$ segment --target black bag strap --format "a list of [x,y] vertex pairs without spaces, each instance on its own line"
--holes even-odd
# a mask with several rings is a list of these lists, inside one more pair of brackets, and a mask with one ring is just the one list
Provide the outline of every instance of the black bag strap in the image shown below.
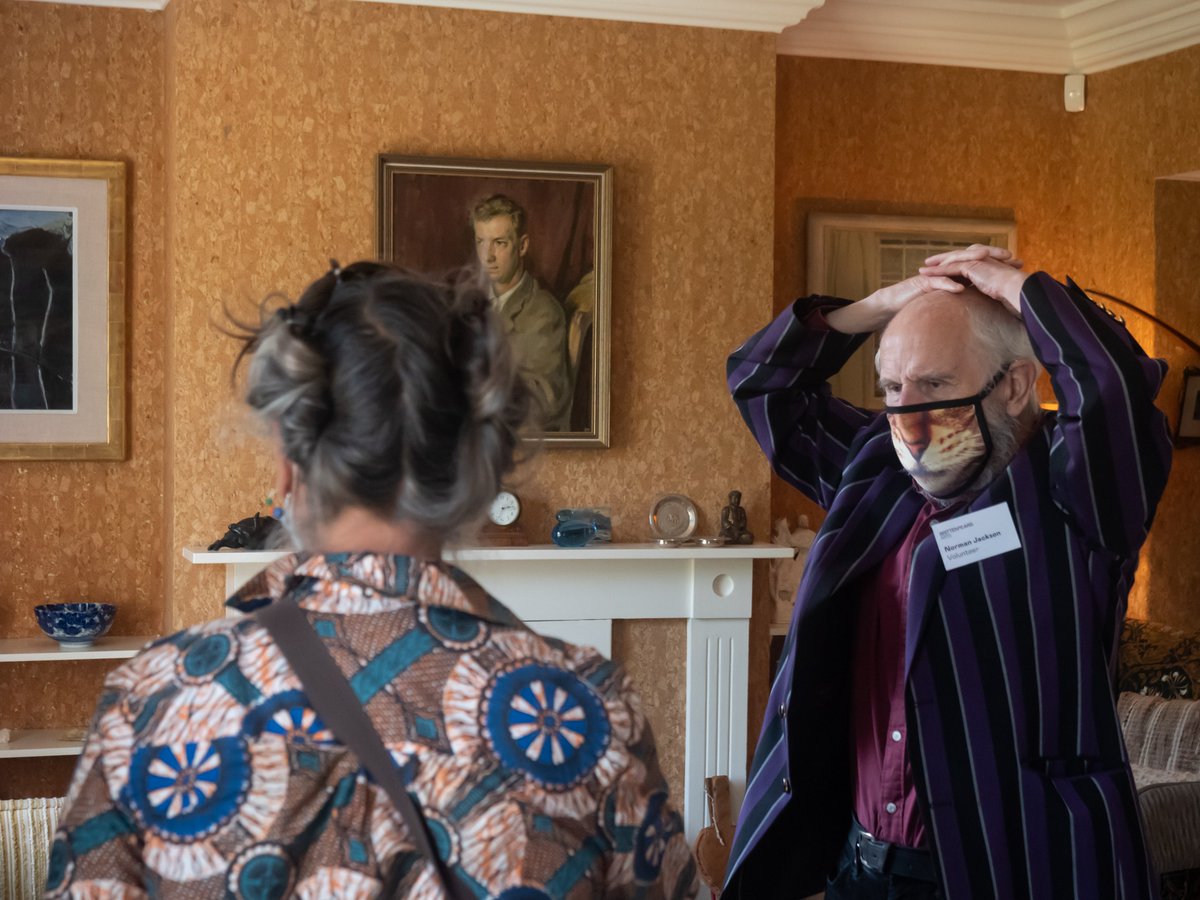
[[313,708],[344,745],[354,752],[373,779],[385,791],[400,814],[419,852],[432,863],[446,893],[455,900],[474,900],[474,896],[447,867],[432,845],[424,819],[414,805],[400,772],[349,683],[310,624],[304,612],[292,598],[285,596],[256,611],[253,616],[270,634],[297,676]]

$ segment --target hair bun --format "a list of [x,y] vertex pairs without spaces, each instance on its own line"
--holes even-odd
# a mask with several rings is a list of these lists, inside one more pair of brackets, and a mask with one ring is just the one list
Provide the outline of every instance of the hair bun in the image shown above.
[[380,263],[358,262],[339,270],[336,265],[313,284],[295,304],[266,316],[247,344],[252,356],[246,400],[266,419],[276,425],[287,457],[301,466],[308,517],[326,521],[348,505],[366,508],[385,518],[411,521],[441,534],[450,534],[476,520],[512,468],[533,398],[519,375],[505,330],[478,278],[461,273],[440,284]]

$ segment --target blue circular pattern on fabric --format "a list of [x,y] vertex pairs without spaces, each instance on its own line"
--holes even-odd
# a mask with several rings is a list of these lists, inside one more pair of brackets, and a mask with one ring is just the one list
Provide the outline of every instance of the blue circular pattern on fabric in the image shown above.
[[452,650],[465,651],[476,649],[486,641],[489,633],[486,624],[476,617],[462,611],[440,606],[431,605],[422,607],[419,617],[431,634],[445,646]]
[[550,895],[543,891],[535,888],[519,886],[507,889],[497,896],[497,900],[551,900]]
[[637,881],[643,883],[653,882],[658,877],[668,842],[675,831],[674,824],[665,807],[667,797],[666,793],[655,793],[648,801],[646,814],[636,834],[633,858],[634,874]]
[[428,613],[430,625],[441,635],[446,637],[455,642],[469,642],[477,636],[481,628],[481,624],[479,620],[473,617],[445,607],[430,607]]
[[229,659],[232,643],[229,637],[223,634],[214,634],[205,637],[194,643],[185,653],[183,664],[186,674],[194,678],[210,674],[216,671]]
[[243,863],[237,877],[237,895],[245,900],[279,900],[287,895],[291,880],[291,866],[288,860],[278,853],[268,852],[254,856]]
[[145,747],[135,751],[130,767],[127,791],[130,804],[148,829],[174,841],[191,842],[213,833],[233,818],[243,801],[249,784],[250,766],[246,748],[239,738],[225,737],[209,742],[196,742]]
[[492,683],[484,716],[487,732],[497,756],[506,767],[520,771],[549,787],[570,787],[589,775],[607,748],[611,737],[611,729],[605,708],[593,688],[573,673],[543,664],[529,663],[499,674]]
[[309,704],[309,700],[303,691],[293,689],[273,695],[260,703],[245,714],[242,724],[242,733],[252,737],[258,737],[264,733],[279,735],[293,746],[306,748],[326,746],[336,743],[336,738]]

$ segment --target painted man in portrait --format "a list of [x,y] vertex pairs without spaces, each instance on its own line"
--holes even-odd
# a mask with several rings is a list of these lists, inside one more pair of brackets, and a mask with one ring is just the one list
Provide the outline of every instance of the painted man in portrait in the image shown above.
[[508,196],[495,194],[477,204],[471,212],[477,258],[490,282],[492,301],[508,332],[522,371],[542,406],[542,427],[549,432],[567,430],[570,411],[570,384],[566,356],[566,327],[562,305],[525,267],[530,244],[526,211]]

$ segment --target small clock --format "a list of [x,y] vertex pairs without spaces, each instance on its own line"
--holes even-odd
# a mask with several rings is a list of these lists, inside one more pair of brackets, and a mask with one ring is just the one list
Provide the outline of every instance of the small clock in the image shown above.
[[494,524],[500,526],[509,526],[514,524],[520,516],[521,506],[519,498],[512,491],[502,490],[496,496],[489,509],[488,518]]
[[487,544],[513,546],[524,545],[528,542],[519,519],[521,512],[521,503],[517,495],[508,490],[501,490],[490,505],[486,521],[480,533],[480,541]]

